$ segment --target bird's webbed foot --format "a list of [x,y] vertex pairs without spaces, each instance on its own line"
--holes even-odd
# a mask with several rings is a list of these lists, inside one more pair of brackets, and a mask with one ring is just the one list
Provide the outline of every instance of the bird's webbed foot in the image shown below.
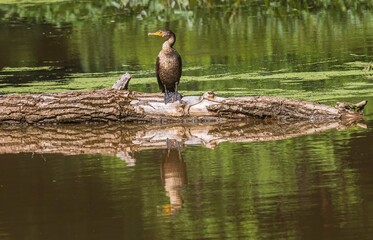
[[182,99],[182,95],[177,92],[177,85],[175,85],[175,92],[171,92],[166,88],[168,87],[164,86],[165,91],[164,94],[164,102],[165,104],[170,103],[172,103],[176,101],[180,101]]
[[170,103],[172,103],[176,101],[180,101],[182,99],[182,95],[177,92],[165,92],[164,99],[165,104]]
[[181,94],[177,92],[173,92],[172,95],[173,101],[180,101],[182,99],[182,95]]

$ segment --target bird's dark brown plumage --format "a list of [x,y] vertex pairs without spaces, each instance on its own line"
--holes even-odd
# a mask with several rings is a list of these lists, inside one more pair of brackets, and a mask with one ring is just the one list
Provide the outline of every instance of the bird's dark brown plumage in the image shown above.
[[182,71],[182,61],[181,57],[177,51],[173,47],[176,40],[176,36],[172,31],[168,30],[161,30],[154,33],[150,33],[147,35],[151,35],[163,37],[167,39],[162,46],[162,50],[160,51],[156,60],[156,74],[159,86],[163,93],[165,93],[165,103],[172,102],[176,101],[181,99],[181,96],[178,92],[178,86],[180,79]]

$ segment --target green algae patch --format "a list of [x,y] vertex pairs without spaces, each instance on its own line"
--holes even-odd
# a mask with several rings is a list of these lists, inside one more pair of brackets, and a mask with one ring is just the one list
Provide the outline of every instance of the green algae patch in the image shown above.
[[50,71],[56,68],[49,66],[42,66],[40,67],[15,67],[17,68],[9,67],[5,67],[2,69],[1,69],[0,73],[8,73],[21,72],[25,72],[42,71]]
[[362,70],[370,63],[357,61],[353,62],[346,63],[338,67],[343,69],[332,71],[316,71],[312,72],[308,71],[302,72],[287,72],[286,69],[283,69],[275,71],[260,71],[256,72],[240,73],[235,74],[230,73],[211,75],[199,76],[197,80],[194,76],[185,76],[181,79],[186,82],[191,81],[199,81],[222,80],[227,80],[231,79],[242,80],[266,80],[279,79],[283,81],[298,81],[303,80],[312,81],[325,80],[334,78],[338,77],[359,76],[366,75],[366,71]]
[[183,81],[193,81],[197,80],[199,81],[222,80],[227,80],[232,79],[239,80],[267,80],[280,79],[284,81],[291,81],[310,80],[314,81],[330,79],[335,77],[358,76],[367,74],[361,70],[348,70],[346,71],[333,71],[311,72],[302,72],[280,73],[273,73],[275,74],[268,73],[264,74],[258,73],[250,73],[226,75],[216,75],[204,76],[196,78],[191,76],[183,77]]
[[[12,84],[6,83],[2,83],[3,78],[14,76],[9,74],[5,75],[0,75],[0,93],[6,94],[17,93],[32,93],[55,92],[59,92],[81,90],[93,90],[107,88],[111,88],[114,83],[118,80],[123,73],[121,72],[109,72],[105,73],[80,73],[70,74],[66,76],[62,79],[57,79],[38,81],[34,81],[26,83]],[[136,78],[136,76],[131,76],[134,78],[131,80],[130,89],[133,85],[138,92],[140,86],[140,89],[142,85],[151,84],[156,84],[156,77],[140,78]],[[16,71],[20,72],[23,70],[18,68],[16,69],[7,68],[5,71],[1,71],[0,73],[7,73]],[[32,68],[32,71],[45,70],[45,68],[40,68],[36,69]],[[28,73],[31,71],[27,71]]]
[[[288,72],[284,69],[270,72],[229,73],[229,72],[211,75],[196,76],[188,75],[195,69],[200,69],[200,67],[192,68],[194,67],[185,68],[185,75],[182,76],[179,89],[182,94],[187,95],[200,95],[205,92],[211,90],[215,91],[217,95],[225,97],[236,96],[278,96],[296,99],[325,102],[347,98],[358,98],[373,97],[373,82],[366,77],[367,75],[363,68],[368,63],[360,62],[353,62],[338,66],[339,70],[333,71],[303,72]],[[116,71],[98,73],[65,73],[63,78],[10,84],[5,80],[11,76],[35,76],[37,79],[41,75],[54,70],[50,67],[46,66],[45,67],[3,68],[0,72],[0,93],[4,94],[17,93],[30,93],[57,92],[100,89],[105,88],[111,88],[124,72]],[[153,70],[143,70],[132,73],[132,79],[129,86],[129,90],[145,92],[159,92],[157,81]]]

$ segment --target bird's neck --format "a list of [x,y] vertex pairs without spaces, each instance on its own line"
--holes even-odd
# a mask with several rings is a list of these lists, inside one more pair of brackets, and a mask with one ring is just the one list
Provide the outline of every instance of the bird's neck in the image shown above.
[[176,38],[173,34],[170,38],[163,43],[162,49],[167,50],[171,50],[171,49],[173,46],[176,40]]

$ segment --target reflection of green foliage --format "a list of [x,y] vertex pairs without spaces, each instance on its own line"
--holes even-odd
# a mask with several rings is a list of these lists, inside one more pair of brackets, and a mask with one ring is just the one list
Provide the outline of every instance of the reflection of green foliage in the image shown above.
[[[261,222],[265,221],[265,217],[272,219],[271,223],[275,228],[277,218],[286,217],[288,213],[293,213],[292,217],[286,218],[289,222],[281,232],[289,230],[287,239],[299,239],[297,229],[290,226],[297,226],[297,216],[302,216],[308,200],[303,194],[311,195],[316,194],[319,199],[313,199],[313,204],[325,201],[324,196],[317,195],[318,191],[325,191],[332,202],[329,209],[343,222],[345,217],[350,218],[362,214],[361,209],[355,212],[361,198],[358,185],[358,177],[352,169],[344,165],[341,158],[347,150],[344,146],[349,144],[350,135],[355,131],[348,131],[342,132],[332,131],[321,136],[310,135],[294,139],[272,142],[240,144],[234,144],[228,143],[219,145],[216,149],[211,150],[200,147],[188,148],[183,151],[184,157],[187,163],[188,176],[188,187],[184,192],[185,206],[181,217],[177,219],[177,226],[183,226],[187,224],[195,232],[201,233],[200,238],[210,238],[219,231],[222,235],[229,233],[230,238],[239,238],[240,234],[252,239],[266,239],[259,230]],[[185,234],[182,238],[188,238]],[[240,222],[239,227],[236,222]],[[197,215],[197,219],[193,218]]]
[[234,18],[241,9],[242,6],[248,7],[250,12],[268,15],[301,14],[305,11],[309,12],[319,10],[333,10],[342,12],[366,10],[373,7],[373,2],[369,0],[352,1],[336,0],[338,1],[320,0],[316,0],[310,1],[306,0],[298,1],[271,1],[255,2],[248,0],[215,1],[175,0],[112,0],[90,1],[52,0],[39,0],[35,1],[25,0],[20,1],[10,0],[0,0],[0,10],[5,12],[3,19],[10,19],[16,17],[33,19],[37,21],[45,21],[49,23],[58,24],[65,22],[71,23],[83,19],[96,19],[106,15],[122,13],[134,15],[139,19],[147,18],[154,15],[159,20],[167,20],[181,18],[190,19],[194,11],[202,8],[209,9],[216,7],[228,18]]
[[[241,72],[243,68],[256,70],[262,69],[271,71],[281,69],[288,71],[317,71],[326,70],[332,64],[340,64],[358,59],[363,60],[370,54],[368,33],[373,29],[373,17],[371,12],[367,10],[355,12],[345,12],[321,10],[317,12],[304,11],[299,15],[290,14],[273,16],[263,11],[257,12],[255,7],[242,6],[231,17],[219,8],[198,8],[193,11],[194,15],[186,21],[175,18],[167,18],[163,21],[156,21],[157,17],[149,13],[144,21],[138,21],[134,16],[138,13],[132,13],[127,9],[117,10],[101,3],[101,9],[94,10],[98,1],[85,3],[79,1],[73,3],[65,2],[48,5],[24,7],[16,5],[0,5],[6,14],[5,18],[9,20],[17,16],[22,18],[56,24],[72,23],[72,31],[68,33],[63,32],[69,40],[64,39],[73,52],[78,54],[84,72],[102,71],[108,65],[117,70],[127,66],[149,69],[153,67],[154,58],[149,58],[149,49],[159,49],[159,41],[147,39],[146,32],[170,25],[176,30],[179,35],[176,47],[185,59],[194,66],[224,65],[229,69],[220,68],[208,69],[222,73],[228,70],[232,72]],[[18,57],[38,59],[33,50],[40,40],[39,35],[45,33],[34,30],[37,36],[29,39],[30,53]],[[195,70],[194,74],[205,75],[204,70]],[[221,29],[230,29],[223,34]],[[13,51],[10,57],[18,53]],[[355,57],[346,53],[355,53]],[[215,41],[208,41],[213,37]],[[104,64],[103,59],[109,61]]]
[[15,18],[23,18],[31,21],[52,23],[53,24],[59,25],[62,23],[72,23],[79,20],[88,19],[94,19],[101,18],[103,13],[107,12],[108,5],[101,1],[79,2],[81,1],[52,1],[52,3],[34,2],[36,3],[24,3],[10,4],[0,5],[0,10],[4,11],[3,20],[11,20]]
[[[373,28],[373,15],[371,11],[362,9],[362,6],[370,7],[370,1],[360,1],[353,6],[346,3],[349,11],[342,11],[341,4],[332,5],[327,1],[314,1],[312,9],[305,1],[281,1],[275,4],[271,1],[265,1],[261,4],[249,4],[249,1],[213,1],[117,1],[118,5],[110,1],[57,1],[50,4],[7,4],[1,0],[0,11],[4,12],[3,21],[13,23],[15,18],[25,18],[24,21],[37,21],[60,24],[61,28],[51,28],[43,29],[47,25],[36,24],[27,34],[28,42],[20,49],[5,37],[0,39],[0,44],[7,47],[1,52],[9,66],[23,66],[26,72],[21,72],[15,69],[5,68],[0,73],[0,86],[3,93],[49,92],[91,89],[110,87],[123,72],[128,71],[134,76],[130,86],[132,90],[150,92],[159,92],[154,76],[154,61],[160,47],[161,40],[149,39],[145,33],[172,24],[179,37],[175,46],[184,59],[183,77],[180,89],[184,94],[193,95],[214,89],[221,96],[270,95],[290,97],[321,101],[330,101],[354,97],[372,97],[371,82],[364,77],[363,66],[371,57],[370,33]],[[81,71],[88,74],[74,74],[60,69],[61,77],[38,80],[40,76],[53,74],[56,67],[64,67],[65,61],[77,67]],[[40,52],[45,49],[43,44],[55,41],[61,43],[61,50],[44,58]],[[54,67],[41,66],[43,71],[33,71],[35,66],[26,65],[48,59],[57,60]],[[10,36],[9,32],[16,32],[23,37],[24,31],[22,23],[20,28],[15,27],[5,31]],[[194,11],[185,21],[179,13],[185,11]],[[157,7],[160,11],[153,14],[151,9]]]
[[[38,22],[45,22],[59,25],[62,23],[73,23],[84,19],[89,20],[96,20],[104,17],[110,15],[124,14],[137,16],[138,20],[151,14],[160,14],[166,16],[171,14],[177,16],[187,16],[191,13],[187,9],[188,5],[188,1],[139,1],[115,0],[89,1],[49,0],[28,1],[0,0],[0,11],[4,12],[2,19],[6,21],[16,18],[21,18]],[[168,7],[171,7],[172,11],[168,11]]]

